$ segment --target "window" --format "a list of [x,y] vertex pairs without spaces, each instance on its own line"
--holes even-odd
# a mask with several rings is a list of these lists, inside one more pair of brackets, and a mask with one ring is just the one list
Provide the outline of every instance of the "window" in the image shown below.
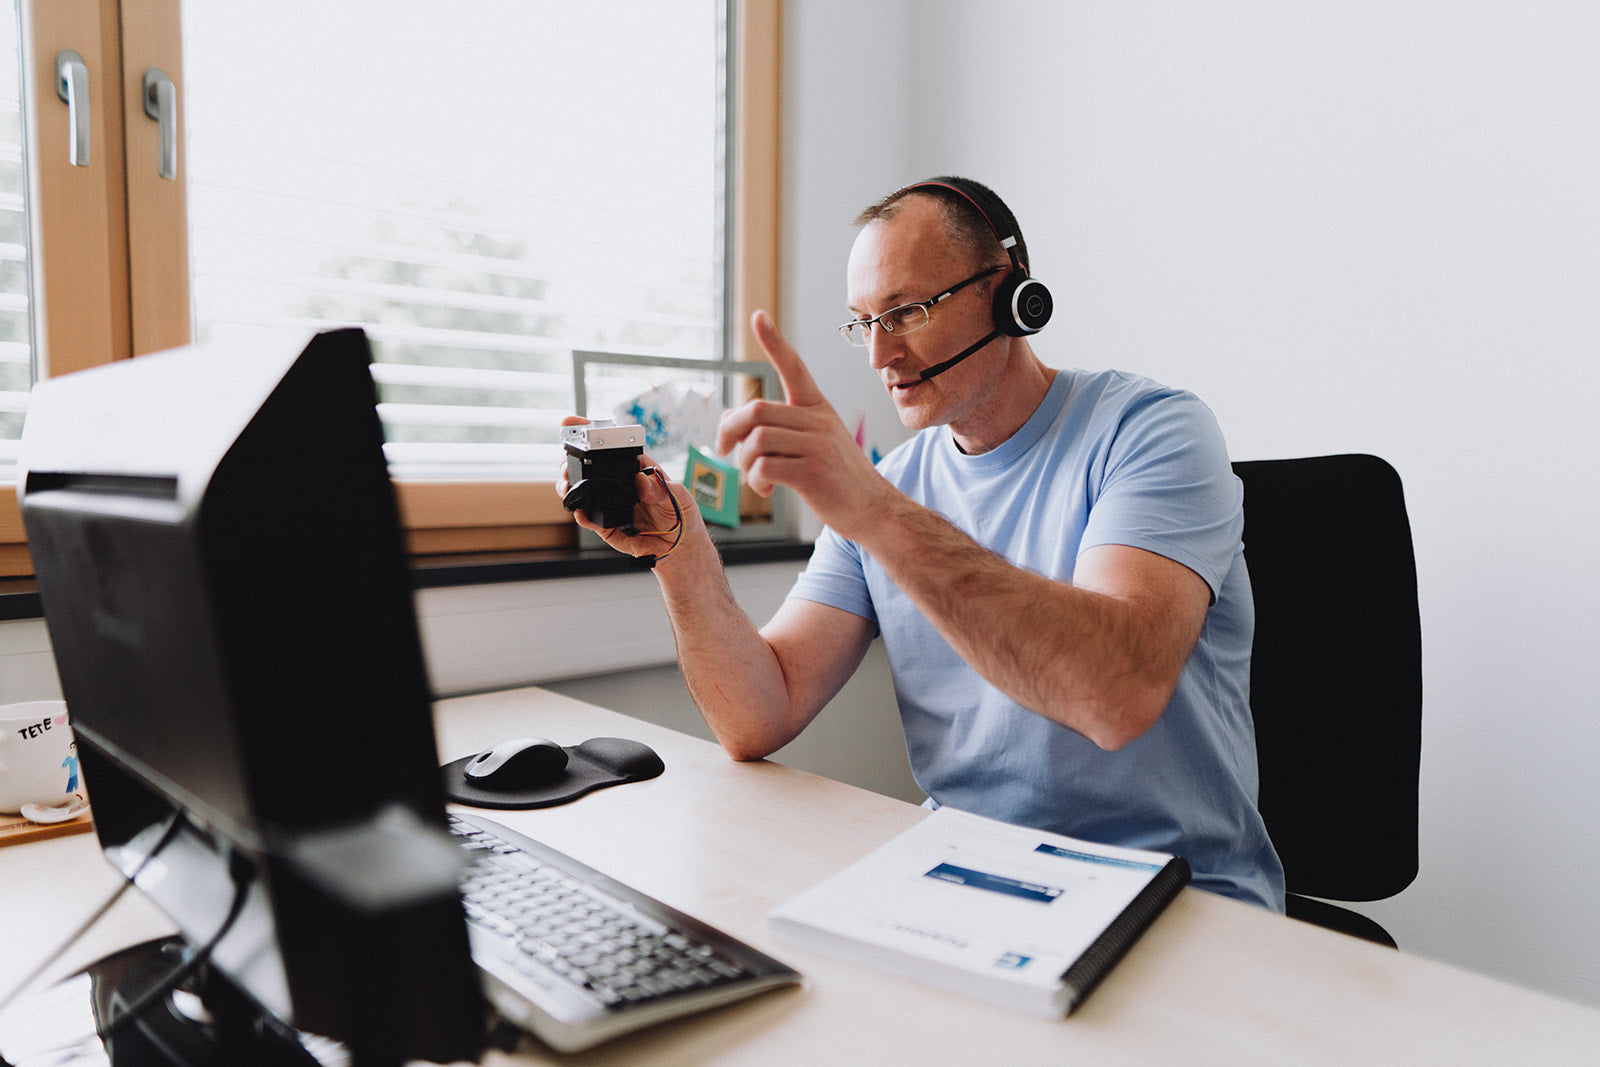
[[[278,2],[183,5],[180,49],[161,58],[179,96],[179,180],[158,182],[158,195],[178,196],[189,239],[171,251],[171,226],[143,229],[133,187],[158,149],[156,124],[124,100],[128,189],[126,268],[133,320],[126,352],[181,343],[191,325],[194,339],[232,345],[295,344],[320,327],[362,324],[372,337],[389,453],[415,551],[457,551],[568,543],[573,528],[547,484],[559,458],[558,419],[573,408],[575,351],[717,364],[744,333],[728,326],[773,297],[777,5],[701,0],[583,5],[491,0],[435,5]],[[591,415],[670,376],[714,386],[722,374],[599,363],[586,372]],[[121,40],[152,36],[150,6],[178,26],[174,0],[74,0],[97,11],[102,27],[119,7]],[[192,298],[139,293],[149,260],[174,257]],[[140,308],[182,321],[178,339],[141,345]],[[131,55],[120,60],[125,95],[152,61]],[[39,123],[64,121],[62,102],[35,100]],[[6,432],[6,396],[26,396],[0,376],[0,433]],[[134,134],[153,139],[148,152],[131,144]]]
[[15,0],[0,5],[0,477],[15,470],[16,448],[33,379],[33,335],[26,199],[20,20]]

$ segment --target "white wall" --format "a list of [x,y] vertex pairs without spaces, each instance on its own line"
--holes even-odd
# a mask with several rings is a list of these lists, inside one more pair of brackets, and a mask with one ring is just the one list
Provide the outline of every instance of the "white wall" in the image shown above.
[[899,427],[858,355],[837,342],[851,215],[907,180],[953,171],[991,183],[1019,214],[1038,273],[1057,294],[1057,318],[1035,347],[1054,366],[1119,366],[1197,390],[1217,410],[1236,459],[1371,450],[1402,471],[1414,526],[1424,626],[1425,715],[1420,878],[1398,898],[1366,907],[1410,950],[1600,1004],[1600,916],[1589,881],[1600,868],[1600,801],[1591,785],[1600,742],[1593,677],[1600,592],[1600,428],[1600,4],[1546,0],[1307,3],[793,0],[786,6],[783,324],[842,413],[867,412],[872,439],[887,448]]
[[52,648],[43,619],[24,619],[0,621],[0,704],[16,703],[61,698],[60,682],[57,676]]

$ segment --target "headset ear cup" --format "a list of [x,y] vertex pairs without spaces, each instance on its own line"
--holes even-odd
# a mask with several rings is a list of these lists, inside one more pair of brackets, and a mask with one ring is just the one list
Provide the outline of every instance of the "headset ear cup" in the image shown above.
[[1021,270],[1011,272],[997,287],[994,296],[993,318],[997,328],[1007,336],[1026,336],[1037,332],[1047,324],[1053,311],[1053,299],[1047,287]]

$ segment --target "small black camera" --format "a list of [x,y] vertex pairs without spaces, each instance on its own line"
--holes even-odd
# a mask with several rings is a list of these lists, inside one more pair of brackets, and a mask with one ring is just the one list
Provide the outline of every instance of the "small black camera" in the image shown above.
[[563,427],[562,438],[567,457],[568,490],[562,502],[568,511],[582,510],[602,528],[631,528],[638,499],[636,477],[640,470],[638,457],[643,453],[646,431],[639,425],[618,425],[604,420],[583,425]]

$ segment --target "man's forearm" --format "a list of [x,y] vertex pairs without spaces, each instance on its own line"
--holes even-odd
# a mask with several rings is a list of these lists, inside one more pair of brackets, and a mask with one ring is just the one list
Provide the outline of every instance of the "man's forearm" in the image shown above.
[[715,546],[703,531],[655,567],[677,647],[680,666],[691,695],[710,728],[731,755],[739,759],[759,759],[791,740],[785,721],[790,706],[783,671],[772,648],[734,599]]
[[1147,730],[1165,707],[1177,675],[1198,631],[1174,642],[1159,603],[1106,594],[1048,578],[1019,567],[983,547],[935,513],[903,496],[858,540],[955,649],[983,677],[1024,706],[1083,733],[1102,747],[1116,748]]

